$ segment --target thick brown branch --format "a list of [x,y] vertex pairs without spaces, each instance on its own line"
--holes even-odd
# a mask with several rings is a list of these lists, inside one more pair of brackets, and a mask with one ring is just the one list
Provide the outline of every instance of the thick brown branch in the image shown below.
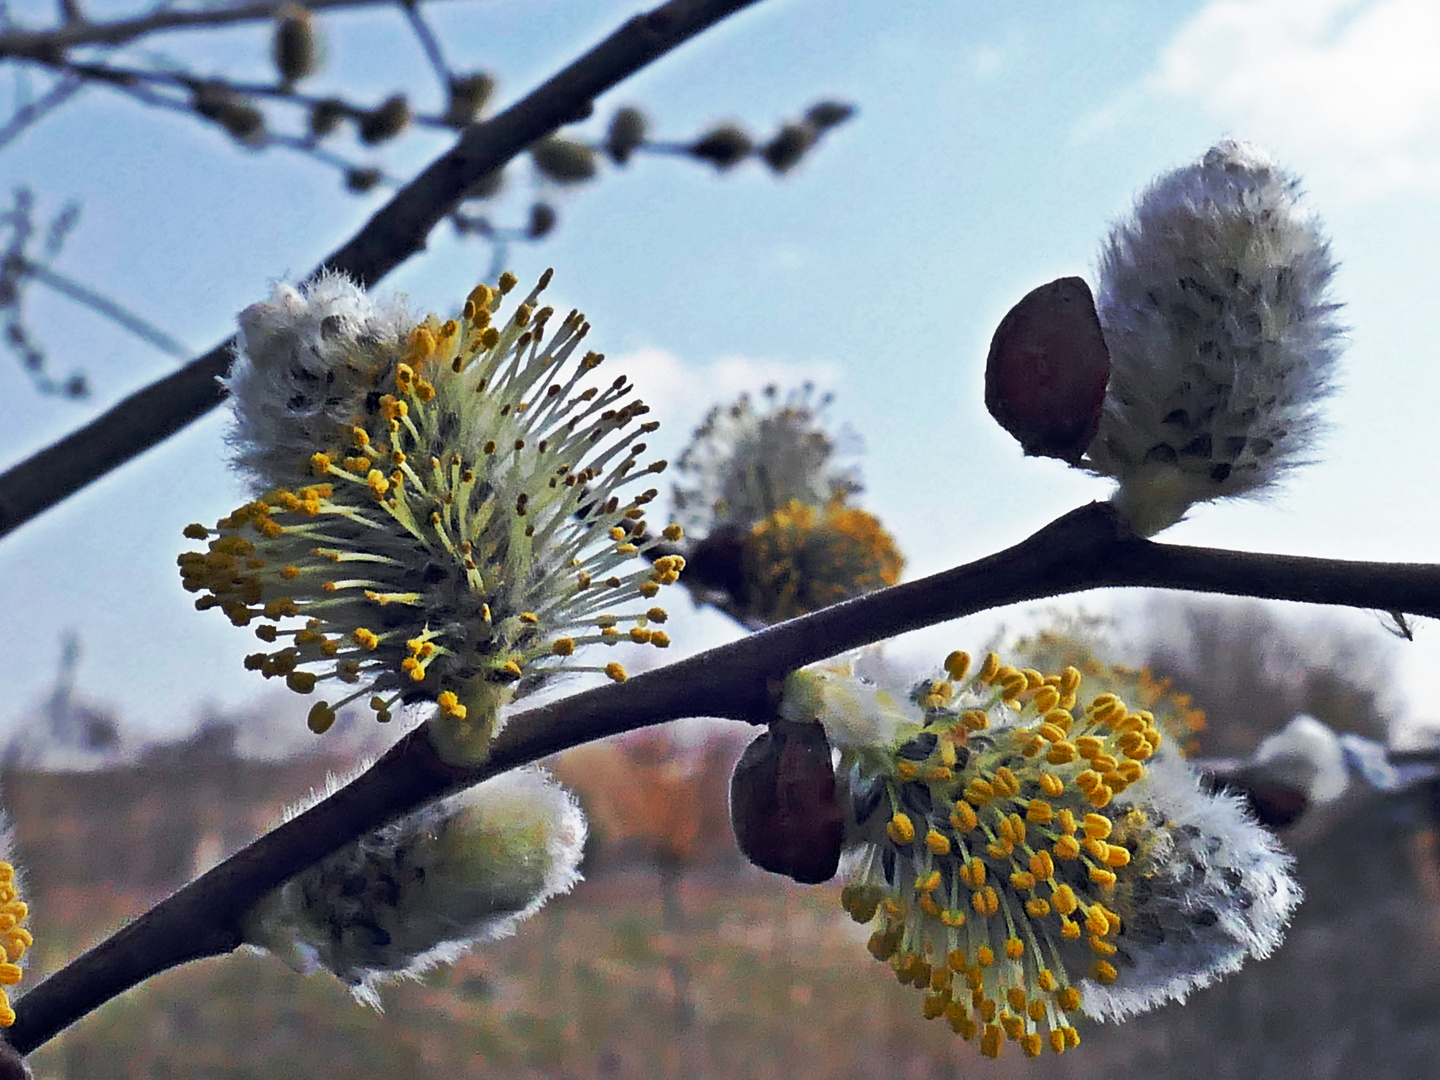
[[[488,121],[468,128],[455,145],[402,190],[348,242],[320,264],[349,273],[368,286],[423,248],[430,230],[449,213],[467,188],[561,125],[587,115],[594,98],[711,25],[758,0],[672,0],[646,15],[638,16],[515,105]],[[233,338],[174,373],[128,397],[89,424],[0,474],[0,537],[197,419],[224,399],[216,378],[228,368]]]
[[1066,515],[1010,549],[972,564],[880,592],[780,625],[667,667],[531,709],[510,719],[483,765],[467,770],[449,769],[435,758],[421,729],[405,738],[358,780],[298,818],[261,838],[50,978],[21,999],[9,1041],[27,1054],[95,1007],[154,974],[189,960],[232,950],[239,942],[239,920],[256,900],[298,870],[380,824],[446,793],[566,748],[650,724],[688,716],[716,716],[761,723],[771,712],[780,680],[797,667],[903,632],[1002,605],[1106,586],[1157,586],[1382,609],[1440,617],[1440,565],[1401,565],[1253,554],[1165,545],[1134,538],[1107,504],[1092,504]]

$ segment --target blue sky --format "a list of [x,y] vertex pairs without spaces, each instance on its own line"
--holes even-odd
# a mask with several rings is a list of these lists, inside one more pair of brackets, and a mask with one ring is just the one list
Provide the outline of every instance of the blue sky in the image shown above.
[[[522,281],[555,266],[554,302],[586,310],[597,346],[636,380],[675,450],[715,397],[810,377],[837,392],[834,416],[865,440],[866,503],[895,533],[915,577],[990,553],[1109,488],[1051,461],[1026,460],[982,409],[982,364],[996,321],[1030,288],[1064,274],[1089,276],[1108,225],[1155,174],[1193,159],[1222,136],[1254,140],[1300,176],[1342,265],[1334,287],[1352,332],[1327,440],[1273,501],[1202,507],[1163,539],[1304,554],[1420,561],[1436,559],[1440,519],[1432,430],[1440,399],[1432,363],[1440,194],[1440,9],[1425,0],[1217,0],[1201,2],[824,4],[811,0],[767,0],[651,67],[598,103],[593,135],[619,104],[644,105],[660,137],[683,138],[722,118],[765,132],[822,96],[854,101],[861,112],[784,180],[750,164],[727,177],[668,158],[643,158],[576,192],[553,193],[562,221],[551,241],[510,252]],[[350,235],[383,200],[344,196],[334,173],[283,150],[254,155],[197,123],[92,90],[0,153],[0,188],[34,185],[44,212],[78,198],[85,214],[59,265],[203,351],[231,332],[234,312],[267,294],[269,280],[300,275]],[[182,731],[205,705],[304,712],[300,699],[280,705],[240,663],[253,641],[217,616],[195,614],[173,565],[186,522],[215,520],[243,498],[224,461],[224,415],[215,414],[0,542],[0,639],[12,660],[0,725],[15,725],[45,693],[67,626],[84,634],[80,688],[147,732]],[[454,66],[495,70],[505,105],[612,29],[640,5],[594,0],[456,0],[431,6]],[[68,302],[36,295],[31,319],[61,371],[83,364],[96,394],[79,406],[37,396],[12,362],[0,363],[0,394],[9,402],[0,465],[17,461],[173,364]],[[328,64],[313,86],[376,102],[401,85],[418,86],[417,105],[439,107],[417,50],[394,15],[324,16]],[[451,310],[486,269],[490,252],[438,230],[429,250],[386,280],[421,309]],[[152,43],[205,69],[262,80],[268,74],[266,33],[254,28]],[[1440,721],[1427,696],[1438,639],[1423,626],[1417,643],[1395,651],[1406,716]],[[922,660],[984,641],[997,619],[982,616],[896,643],[899,655]],[[347,147],[405,173],[441,150],[445,139],[422,134],[383,152]],[[720,618],[686,619],[680,644],[714,644],[728,631]],[[1091,593],[1087,607],[1137,611],[1133,598]],[[533,192],[521,167],[509,195],[517,217]]]

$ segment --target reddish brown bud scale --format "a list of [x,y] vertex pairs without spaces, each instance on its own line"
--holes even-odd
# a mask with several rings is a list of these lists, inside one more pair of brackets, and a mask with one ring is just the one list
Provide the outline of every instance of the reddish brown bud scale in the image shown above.
[[1020,443],[1026,455],[1055,457],[1075,465],[1083,454],[1098,430],[1110,368],[1110,359],[1090,289],[1082,278],[1060,278],[1031,291],[1004,316],[994,335],[986,363],[985,405],[996,421]]
[[808,885],[830,880],[837,872],[843,835],[843,820],[837,797],[830,747],[820,724],[777,720],[748,746],[735,768],[731,783],[731,823],[740,850],[755,865]]

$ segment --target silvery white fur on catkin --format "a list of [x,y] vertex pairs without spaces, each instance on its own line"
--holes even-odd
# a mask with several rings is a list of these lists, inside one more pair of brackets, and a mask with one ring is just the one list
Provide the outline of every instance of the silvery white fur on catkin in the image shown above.
[[1178,520],[1195,501],[1253,493],[1308,457],[1321,425],[1319,407],[1331,390],[1343,330],[1327,291],[1336,267],[1317,221],[1299,206],[1298,181],[1248,144],[1222,141],[1197,162],[1160,178],[1141,196],[1133,214],[1115,225],[1101,257],[1098,311],[1113,365],[1099,433],[1088,450],[1087,468],[1122,481],[1117,506],[1147,498],[1172,505],[1143,509],[1139,515]]
[[240,313],[236,357],[229,376],[221,380],[233,396],[234,424],[230,436],[237,466],[250,475],[256,493],[309,482],[309,456],[332,442],[332,432],[350,426],[373,385],[372,353],[380,343],[396,344],[415,322],[399,299],[381,307],[344,274],[327,271],[297,286],[276,282],[269,301],[253,304]]

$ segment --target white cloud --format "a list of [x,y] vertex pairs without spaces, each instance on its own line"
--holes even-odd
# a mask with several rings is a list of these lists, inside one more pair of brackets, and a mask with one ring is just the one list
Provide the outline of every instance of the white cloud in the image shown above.
[[1361,198],[1402,189],[1440,187],[1440,5],[1433,0],[1213,0],[1180,28],[1161,53],[1155,69],[1137,86],[1083,124],[1091,132],[1110,127],[1115,109],[1128,112],[1165,97],[1189,101],[1223,131],[1263,143],[1312,180],[1324,179]]

